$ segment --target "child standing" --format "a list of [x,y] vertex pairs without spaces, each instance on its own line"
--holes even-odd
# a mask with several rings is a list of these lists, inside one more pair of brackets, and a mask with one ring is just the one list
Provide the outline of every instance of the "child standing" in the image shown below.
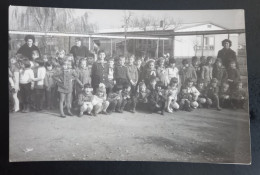
[[236,62],[234,61],[235,60],[231,61],[229,65],[231,66],[227,69],[227,76],[228,74],[227,81],[228,81],[230,86],[230,90],[232,91],[236,89],[236,85],[240,80],[240,73],[236,66]]
[[219,103],[219,93],[218,80],[215,78],[214,78],[212,79],[207,91],[207,97],[210,99],[212,99],[213,103],[216,107],[219,112],[221,109]]
[[22,61],[20,65],[21,65],[19,81],[20,85],[19,83],[20,90],[19,93],[21,98],[22,106],[22,112],[30,112],[30,105],[31,93],[34,88],[34,82],[31,80],[34,80],[34,74],[32,68],[31,70],[31,65],[29,59],[26,59]]
[[151,113],[159,111],[161,112],[161,115],[164,115],[165,102],[165,98],[163,98],[163,96],[159,94],[160,90],[162,86],[162,84],[158,84],[158,86],[155,78],[151,79],[150,82],[151,88],[150,93],[148,97],[148,100],[149,110]]
[[58,87],[58,91],[60,94],[59,109],[60,107],[60,114],[62,118],[65,118],[66,116],[63,111],[63,105],[65,101],[66,103],[67,112],[69,116],[73,116],[73,114],[71,112],[71,98],[73,87],[73,83],[72,83],[75,79],[78,81],[76,73],[72,70],[68,68],[69,62],[69,61],[65,59],[62,63],[62,69],[54,74],[53,77],[53,78],[57,83]]
[[150,84],[150,80],[155,77],[156,77],[155,61],[156,60],[151,59],[148,61],[147,62],[145,66],[147,68],[145,68],[143,76],[145,84],[147,85],[145,86],[149,86]]
[[165,59],[162,57],[160,57],[158,61],[157,75],[157,79],[158,78],[160,82],[162,82],[164,87],[167,87],[168,83],[168,79],[166,70],[165,65]]
[[178,93],[179,89],[178,84],[178,79],[175,77],[173,77],[170,82],[169,86],[166,92],[167,97],[166,106],[166,111],[170,113],[172,113],[174,109],[175,111],[179,109],[179,104],[177,102],[178,99],[177,98]]
[[136,86],[138,81],[139,76],[138,78],[138,71],[136,66],[134,65],[135,57],[133,54],[131,57],[130,55],[129,62],[129,63],[127,67],[128,74],[131,86],[132,91],[135,91],[136,90]]
[[210,82],[212,78],[212,69],[213,69],[212,67],[213,57],[209,56],[209,58],[208,56],[205,64],[202,68],[201,77],[205,84],[206,87]]
[[169,61],[169,66],[166,70],[167,83],[168,85],[173,77],[177,78],[178,82],[180,82],[179,71],[177,67],[176,66],[176,60],[174,58],[170,58]]
[[11,57],[13,58],[10,58],[9,67],[9,72],[10,72],[9,76],[9,80],[10,80],[14,83],[12,84],[11,85],[12,90],[13,88],[11,95],[14,103],[13,106],[13,110],[14,112],[18,112],[20,109],[20,105],[19,100],[17,96],[19,89],[20,91],[19,86],[19,69],[16,58],[15,57]]
[[198,57],[194,56],[192,58],[192,66],[195,70],[196,72],[197,80],[201,79],[201,69],[199,64],[199,60]]
[[32,81],[35,81],[35,100],[34,98],[35,103],[35,107],[36,111],[39,111],[43,109],[44,99],[45,97],[44,82],[45,77],[46,73],[46,68],[44,66],[44,61],[42,59],[38,59],[37,61],[38,65],[37,72],[37,77]]
[[124,83],[122,93],[122,103],[120,109],[120,113],[123,113],[124,109],[126,108],[126,109],[131,111],[132,112],[133,112],[131,104],[132,104],[131,91],[131,85],[128,83]]
[[129,77],[127,68],[124,64],[125,60],[125,57],[124,56],[120,56],[119,59],[118,65],[115,66],[114,73],[114,77],[116,84],[120,84],[122,85],[126,83],[128,83],[130,78]]
[[79,117],[82,117],[85,111],[88,115],[92,115],[91,112],[93,108],[93,106],[92,102],[94,98],[93,94],[92,93],[93,89],[90,84],[86,83],[88,84],[84,84],[84,88],[83,88],[84,90],[80,93],[78,97],[79,113]]
[[224,82],[227,80],[227,73],[225,68],[222,64],[222,60],[219,58],[217,58],[214,64],[212,72],[212,77],[217,79],[219,83],[219,86]]
[[193,82],[197,82],[197,76],[196,71],[193,67],[189,65],[189,63],[187,59],[183,59],[182,62],[183,67],[182,67],[180,71],[181,83],[184,84],[185,84],[185,83],[188,78],[191,78],[195,81]]
[[46,106],[48,110],[53,109],[55,104],[54,103],[55,99],[54,101],[55,93],[55,84],[52,76],[54,75],[55,71],[54,71],[52,63],[49,60],[45,65],[46,69],[46,73],[44,81],[45,90],[46,98]]
[[109,69],[108,72],[108,81],[106,90],[108,95],[111,93],[114,86],[114,58],[109,58],[108,63],[109,68],[107,69]]

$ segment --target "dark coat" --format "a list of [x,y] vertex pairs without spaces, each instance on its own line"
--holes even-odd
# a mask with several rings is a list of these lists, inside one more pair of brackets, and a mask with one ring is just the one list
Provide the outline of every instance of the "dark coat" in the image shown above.
[[79,47],[75,45],[73,46],[72,47],[70,51],[71,55],[72,53],[75,60],[76,59],[79,57],[87,57],[89,55],[89,51],[86,46],[81,45],[80,47]]
[[223,67],[218,67],[215,65],[213,66],[212,77],[215,78],[219,81],[219,85],[220,84],[225,81],[227,80],[227,72],[225,68]]
[[221,58],[223,65],[227,70],[229,68],[229,64],[233,59],[236,63],[237,69],[238,67],[239,69],[237,60],[236,55],[236,54],[232,49],[228,49],[222,48],[224,49],[219,50],[217,57],[217,58]]
[[36,50],[39,52],[39,57],[41,57],[40,51],[38,47],[34,45],[31,46],[33,47],[29,47],[26,42],[23,46],[21,46],[17,52],[17,54],[21,54],[26,57],[30,60],[32,60],[32,53],[35,49]]
[[105,63],[104,62],[103,67],[101,63],[97,62],[95,62],[92,67],[92,71],[91,75],[92,81],[92,87],[96,87],[101,83],[105,84],[107,87],[108,83],[108,76],[109,68],[107,64]]

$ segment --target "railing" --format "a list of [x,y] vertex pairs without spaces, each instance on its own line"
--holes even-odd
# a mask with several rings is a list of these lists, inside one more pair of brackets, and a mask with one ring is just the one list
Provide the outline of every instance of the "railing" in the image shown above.
[[203,50],[201,49],[206,50],[214,50],[216,48],[213,46],[203,46],[205,47],[201,46],[195,46],[197,50]]

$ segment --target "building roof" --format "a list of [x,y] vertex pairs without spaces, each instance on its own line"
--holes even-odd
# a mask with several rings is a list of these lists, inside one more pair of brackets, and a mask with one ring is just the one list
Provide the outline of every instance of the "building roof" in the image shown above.
[[[205,25],[211,25],[218,28],[218,30],[227,30],[227,28],[221,26],[213,23],[211,22],[198,22],[196,23],[182,23],[179,27],[178,25],[177,29],[175,25],[170,25],[166,28],[160,27],[159,25],[157,26],[147,26],[146,31],[167,31],[175,29],[176,32],[180,32],[184,31],[188,29],[191,29],[190,31],[196,31],[191,28],[194,28]],[[95,33],[121,33],[125,31],[124,27],[120,27],[122,28],[104,29],[99,30]],[[128,32],[143,32],[144,30],[138,27],[129,27],[127,31]],[[202,31],[200,30],[195,30],[198,31]],[[204,29],[203,31],[205,31]]]

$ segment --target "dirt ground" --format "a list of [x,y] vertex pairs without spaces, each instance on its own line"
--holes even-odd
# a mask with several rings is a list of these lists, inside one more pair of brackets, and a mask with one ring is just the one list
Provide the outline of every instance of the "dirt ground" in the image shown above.
[[198,109],[190,113],[189,112],[179,111],[172,114],[167,113],[163,116],[159,114],[149,114],[142,112],[138,112],[134,114],[127,112],[122,114],[114,113],[110,115],[89,116],[60,118],[57,111],[48,112],[44,111],[40,113],[33,112],[25,114],[23,113],[10,113],[10,146],[9,158],[11,162],[20,161],[75,160],[138,161],[165,161],[198,162],[231,163],[248,163],[251,161],[250,154],[249,117],[246,111],[240,110],[233,111],[225,109],[221,111],[217,111],[213,109]]

